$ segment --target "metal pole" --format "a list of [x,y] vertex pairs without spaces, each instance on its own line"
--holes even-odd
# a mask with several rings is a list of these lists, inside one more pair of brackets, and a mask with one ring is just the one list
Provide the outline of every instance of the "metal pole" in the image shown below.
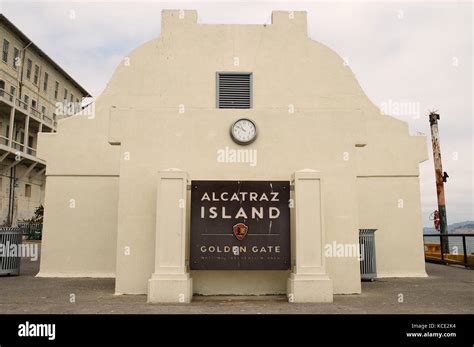
[[[436,182],[437,194],[438,208],[440,223],[440,235],[445,235],[448,233],[445,200],[444,189],[444,185],[447,175],[443,172],[442,167],[441,154],[439,140],[438,121],[440,118],[439,114],[431,112],[429,116],[431,130],[433,154]],[[441,253],[449,253],[448,240],[448,236],[440,237],[441,245]]]
[[468,266],[468,260],[467,253],[466,240],[466,236],[464,235],[462,235],[463,246],[464,260],[464,264],[467,268]]

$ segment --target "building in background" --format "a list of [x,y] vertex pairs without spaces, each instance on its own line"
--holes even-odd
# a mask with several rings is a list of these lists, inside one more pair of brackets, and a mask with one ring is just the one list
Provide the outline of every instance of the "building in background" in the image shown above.
[[89,93],[81,86],[4,16],[0,14],[0,44],[2,48],[0,66],[0,224],[9,225],[14,221],[32,217],[35,209],[43,203],[45,179],[45,161],[36,156],[37,135],[40,132],[55,132],[58,119],[67,116],[68,112],[57,112],[57,102],[76,108]]

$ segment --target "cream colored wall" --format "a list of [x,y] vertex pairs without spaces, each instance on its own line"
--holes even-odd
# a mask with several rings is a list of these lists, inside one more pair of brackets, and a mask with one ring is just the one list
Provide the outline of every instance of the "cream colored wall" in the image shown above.
[[375,228],[376,254],[377,277],[426,277],[424,262],[424,249],[422,233],[423,227],[421,221],[419,181],[418,177],[364,177],[357,179],[357,186],[359,201],[360,224],[362,228]]
[[[115,263],[117,239],[117,224],[118,184],[118,149],[107,144],[99,134],[108,134],[108,117],[88,117],[76,115],[58,122],[58,133],[41,133],[39,137],[38,156],[46,159],[47,190],[45,196],[45,215],[42,257],[39,276],[52,277],[62,276],[115,277]],[[69,206],[70,199],[75,199],[77,208],[72,210]],[[100,114],[108,114],[108,110],[98,107],[96,111]],[[65,143],[60,137],[59,133],[69,135]]]
[[[120,192],[118,218],[117,279],[117,293],[145,293],[146,281],[153,269],[153,245],[154,241],[156,174],[160,168],[177,167],[187,171],[192,179],[241,180],[263,179],[272,180],[290,180],[291,174],[299,168],[316,167],[325,173],[326,210],[327,242],[336,239],[340,242],[357,243],[358,230],[354,162],[343,160],[343,152],[348,151],[353,157],[355,149],[353,136],[336,130],[348,122],[356,129],[358,117],[350,112],[303,112],[289,116],[286,111],[266,110],[240,110],[237,115],[254,119],[260,129],[259,138],[250,148],[258,150],[258,165],[253,168],[246,164],[225,164],[217,162],[217,151],[227,146],[237,148],[228,135],[229,126],[236,117],[235,111],[209,110],[191,110],[183,116],[176,112],[154,111],[133,111],[115,108],[112,112],[113,127],[111,135],[114,139],[121,138]],[[359,292],[360,288],[357,259],[328,259],[328,268],[335,275],[334,284],[336,292]],[[222,288],[220,282],[228,282],[237,276],[249,276],[248,272],[218,271],[211,277],[216,288]],[[208,283],[201,283],[211,278],[204,272],[195,271],[192,275],[197,288],[213,287]],[[286,279],[283,274],[277,274],[273,281],[279,281],[271,292],[286,285]],[[240,287],[233,287],[234,291],[247,292],[256,290],[246,282],[240,282]],[[158,129],[163,126],[166,130],[158,136],[151,129]],[[130,247],[132,255],[124,255],[124,247]],[[133,232],[140,225],[140,236]],[[341,191],[347,197],[340,202]],[[326,148],[315,153],[312,148]],[[295,117],[293,122],[288,123],[288,117]],[[261,271],[260,276],[271,276]]]
[[[42,262],[42,273],[65,273],[79,275],[90,270],[90,263],[79,263],[86,253],[90,261],[103,262],[103,252],[92,253],[85,247],[76,247],[68,253],[54,252],[66,239],[75,239],[77,234],[91,235],[97,219],[117,227],[116,262],[116,293],[146,294],[147,281],[153,271],[156,206],[157,171],[171,167],[179,168],[189,173],[191,179],[289,180],[295,171],[307,168],[319,170],[324,174],[324,214],[326,229],[326,242],[358,243],[360,194],[358,190],[358,176],[376,173],[380,175],[418,175],[417,163],[426,159],[421,138],[409,137],[405,123],[380,114],[364,94],[350,70],[335,52],[307,37],[305,13],[295,12],[292,20],[286,12],[274,12],[272,25],[214,25],[196,24],[196,12],[187,10],[181,20],[178,11],[163,11],[161,36],[141,46],[129,54],[126,61],[118,67],[104,92],[97,100],[95,118],[76,116],[59,122],[58,134],[41,134],[39,144],[40,155],[46,159],[48,180],[46,224],[44,254],[51,259]],[[192,271],[195,292],[205,294],[257,294],[285,292],[287,273],[283,271],[270,272],[252,271]],[[100,204],[89,217],[92,221],[79,227],[70,224],[65,212],[66,206],[58,202],[65,197],[62,178],[74,186],[81,181],[95,186],[97,176],[118,175],[118,191],[110,196],[109,204]],[[253,108],[249,110],[218,110],[215,106],[216,71],[244,71],[253,73]],[[256,121],[259,132],[258,140],[245,148],[258,150],[258,165],[218,163],[217,150],[227,147],[241,149],[229,137],[230,123],[240,117],[249,117]],[[356,258],[328,258],[327,265],[336,293],[360,293],[359,263]],[[400,269],[418,271],[424,259],[417,257],[396,264],[387,262],[384,271],[395,274]],[[412,202],[416,209],[406,212],[412,221],[419,217],[419,200]],[[381,144],[384,135],[397,145]],[[82,198],[91,201],[95,195],[83,193]],[[105,240],[96,249],[111,247]],[[392,222],[383,218],[376,221],[383,224]],[[235,57],[239,57],[239,66],[234,65]],[[418,244],[413,243],[407,247],[418,248]],[[296,112],[288,113],[291,104]],[[180,104],[186,111],[179,113]]]
[[43,231],[42,253],[39,277],[78,277],[114,277],[115,271],[115,260],[117,217],[117,189],[118,179],[114,177],[80,177],[54,176],[48,175],[46,182],[45,211]]
[[[110,100],[106,97],[101,97],[101,102],[97,102],[95,106],[95,113],[90,115],[75,115],[68,118],[59,120],[56,133],[40,133],[38,141],[38,157],[45,159],[47,162],[47,167],[46,174],[58,176],[82,176],[86,177],[103,176],[117,176],[119,173],[119,148],[111,146],[107,141],[109,130]],[[85,113],[89,112],[86,108]],[[67,133],[67,139],[64,137]]]

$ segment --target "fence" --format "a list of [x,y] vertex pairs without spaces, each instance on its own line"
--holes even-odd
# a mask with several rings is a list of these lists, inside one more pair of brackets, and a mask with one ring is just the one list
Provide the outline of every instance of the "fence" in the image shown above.
[[[0,245],[2,245],[3,251],[0,255],[0,275],[19,275],[20,269],[21,256],[18,252],[18,249],[22,242],[22,232],[20,228],[4,227],[0,227]],[[16,249],[16,253],[10,253],[12,249]]]
[[[462,265],[469,268],[474,267],[474,234],[423,234],[425,251],[425,259],[427,262]],[[448,246],[448,253],[442,251],[441,241],[445,242]]]
[[18,223],[18,227],[21,229],[22,233],[26,238],[28,240],[41,240],[42,236],[42,227],[43,227],[42,223],[32,223],[20,222],[22,223]]
[[359,229],[359,242],[361,249],[362,257],[360,263],[361,279],[373,281],[376,277],[376,265],[375,242],[375,234],[376,229]]

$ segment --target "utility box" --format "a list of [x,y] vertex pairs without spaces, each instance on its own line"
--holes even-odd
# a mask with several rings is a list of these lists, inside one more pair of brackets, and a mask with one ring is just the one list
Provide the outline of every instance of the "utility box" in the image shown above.
[[376,277],[376,263],[375,240],[375,231],[378,229],[359,229],[359,235],[360,253],[361,257],[360,262],[361,280],[374,281]]

